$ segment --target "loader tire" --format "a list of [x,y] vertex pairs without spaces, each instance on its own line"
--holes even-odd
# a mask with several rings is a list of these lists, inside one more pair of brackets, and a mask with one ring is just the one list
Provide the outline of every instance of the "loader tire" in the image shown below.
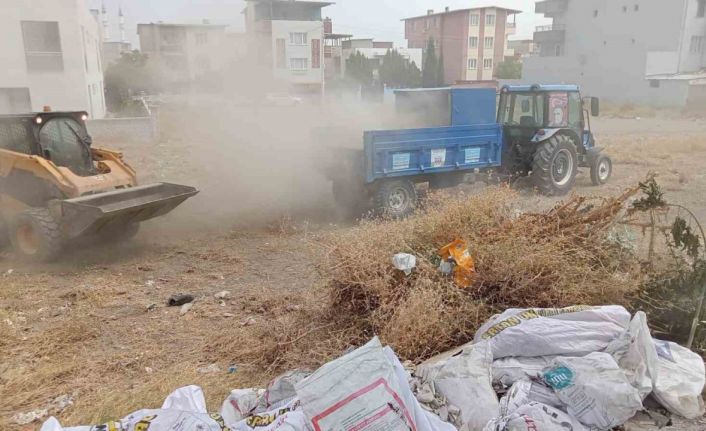
[[531,179],[536,187],[544,194],[552,196],[561,196],[567,194],[573,187],[575,183],[578,170],[578,160],[576,146],[571,138],[565,135],[555,135],[543,143],[539,144],[533,158]]
[[33,208],[20,213],[13,221],[10,228],[10,239],[14,249],[18,257],[23,260],[38,262],[50,262],[56,260],[60,254],[63,248],[63,243],[60,225],[48,209],[44,208]]
[[418,205],[418,195],[414,183],[408,180],[392,180],[383,182],[379,187],[376,194],[375,205],[377,211],[379,215],[399,219],[404,218],[412,214]]

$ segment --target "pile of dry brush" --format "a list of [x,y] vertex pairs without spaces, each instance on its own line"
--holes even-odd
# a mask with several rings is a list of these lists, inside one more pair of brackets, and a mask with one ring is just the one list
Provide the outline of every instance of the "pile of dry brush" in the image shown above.
[[[369,220],[354,228],[333,234],[325,241],[328,252],[322,267],[328,282],[323,295],[309,310],[304,310],[298,321],[287,321],[268,334],[273,345],[256,355],[275,367],[300,366],[315,354],[323,361],[377,334],[403,358],[418,361],[471,340],[478,326],[493,314],[512,307],[559,307],[580,304],[628,304],[639,289],[642,278],[638,262],[630,252],[608,241],[608,232],[626,208],[628,201],[639,189],[632,189],[615,198],[602,199],[574,196],[543,213],[523,213],[518,210],[521,200],[513,190],[497,187],[469,197],[432,197],[423,210],[406,220]],[[462,289],[438,271],[438,249],[457,238],[466,240],[476,263],[477,276],[472,288]],[[402,252],[417,256],[417,266],[409,277],[392,267],[392,255]]]

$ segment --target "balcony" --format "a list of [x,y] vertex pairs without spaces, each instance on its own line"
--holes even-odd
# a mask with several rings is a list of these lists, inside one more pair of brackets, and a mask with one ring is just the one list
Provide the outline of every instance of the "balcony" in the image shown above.
[[566,12],[568,8],[568,0],[546,0],[542,1],[537,1],[535,5],[535,13],[539,14],[543,14],[547,17],[551,17],[562,14]]
[[547,43],[562,43],[565,38],[565,25],[559,25],[555,24],[553,25],[549,25],[536,27],[533,39],[534,43],[540,44]]

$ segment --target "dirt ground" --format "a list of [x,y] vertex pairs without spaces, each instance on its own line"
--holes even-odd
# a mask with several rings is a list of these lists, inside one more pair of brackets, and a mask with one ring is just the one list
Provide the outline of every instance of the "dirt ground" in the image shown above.
[[[6,252],[0,259],[0,430],[38,429],[38,422],[19,427],[12,418],[15,414],[47,409],[66,425],[101,423],[144,407],[158,407],[169,392],[184,384],[202,385],[212,410],[217,410],[231,388],[262,386],[276,371],[240,361],[253,342],[249,335],[262,323],[287,313],[301,313],[301,308],[321,301],[323,281],[316,268],[326,251],[321,239],[330,230],[346,228],[332,224],[331,194],[319,196],[313,208],[279,209],[244,220],[234,215],[222,218],[206,205],[209,199],[229,199],[211,191],[208,168],[195,173],[188,161],[194,149],[182,142],[170,141],[146,146],[116,145],[126,152],[126,158],[150,179],[185,182],[193,180],[204,192],[162,222],[148,222],[133,243],[115,246],[88,246],[68,251],[61,263],[37,266],[18,263]],[[706,120],[683,119],[594,119],[598,141],[614,159],[614,176],[608,186],[594,188],[586,171],[577,180],[577,192],[589,194],[615,194],[645,177],[650,172],[657,172],[669,201],[690,207],[702,220],[706,220]],[[170,295],[187,292],[197,298],[192,308],[182,316],[179,307],[166,307]],[[248,174],[227,179],[257,186],[258,179]],[[526,191],[527,199],[546,206],[552,202]],[[71,399],[70,405],[57,407],[56,398]],[[312,352],[311,364],[324,359]],[[223,290],[229,292],[222,300],[214,296]],[[692,424],[694,430],[703,428],[705,424]],[[214,364],[211,371],[202,368]]]

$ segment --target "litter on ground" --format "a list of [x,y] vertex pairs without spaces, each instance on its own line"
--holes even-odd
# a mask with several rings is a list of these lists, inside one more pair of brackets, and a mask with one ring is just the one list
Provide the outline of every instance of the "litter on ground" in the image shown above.
[[92,429],[170,431],[178,430],[249,431],[374,431],[558,431],[609,430],[629,422],[640,412],[646,411],[651,418],[664,417],[659,411],[652,414],[647,406],[656,401],[672,415],[693,418],[703,415],[704,363],[700,356],[674,343],[651,339],[644,313],[639,312],[633,317],[621,306],[587,307],[578,306],[561,309],[513,309],[493,317],[479,329],[473,342],[431,359],[417,366],[403,365],[390,347],[383,346],[377,337],[311,373],[301,370],[291,371],[275,379],[265,388],[234,389],[223,403],[218,413],[208,413],[203,391],[194,385],[180,388],[167,397],[160,409],[141,410],[102,426],[65,428],[53,417],[45,422],[40,431],[88,431]]

